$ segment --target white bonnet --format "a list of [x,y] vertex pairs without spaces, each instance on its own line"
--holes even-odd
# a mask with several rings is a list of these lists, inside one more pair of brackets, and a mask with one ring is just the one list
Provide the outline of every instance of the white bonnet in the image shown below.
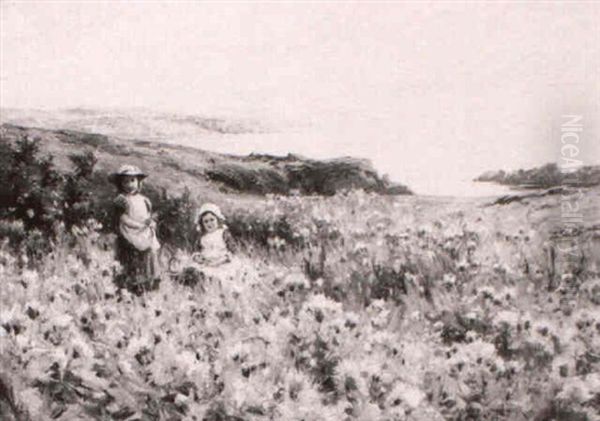
[[216,204],[210,203],[205,203],[196,211],[195,218],[195,220],[196,224],[201,217],[201,216],[208,212],[213,213],[216,217],[222,221],[225,221],[225,218],[220,209]]

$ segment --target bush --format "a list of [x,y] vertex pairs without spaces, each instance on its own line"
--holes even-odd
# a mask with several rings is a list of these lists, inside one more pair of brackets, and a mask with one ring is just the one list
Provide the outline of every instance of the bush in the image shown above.
[[38,158],[39,151],[38,140],[22,137],[16,141],[14,146],[9,144],[3,145],[7,155],[0,177],[4,182],[3,201],[1,211],[1,216],[23,221],[26,230],[38,229],[50,235],[53,233],[56,223],[61,217],[60,194],[61,176],[55,169],[52,156]]
[[94,217],[94,208],[92,198],[92,180],[93,170],[96,163],[97,159],[91,151],[80,155],[69,155],[71,161],[75,166],[73,173],[69,174],[65,177],[66,181],[63,187],[64,213],[64,220],[67,230],[74,226],[78,226],[89,219]]
[[[186,188],[180,196],[172,197],[167,196],[166,190],[163,190],[160,196],[154,201],[158,222],[158,237],[161,244],[166,244],[190,251],[195,245],[197,238],[197,234],[194,219],[194,213],[196,206],[192,200],[190,191]],[[156,194],[149,194],[149,196],[156,196]]]
[[0,238],[5,239],[10,247],[14,249],[18,249],[23,243],[25,239],[27,234],[24,227],[22,221],[0,220]]
[[287,247],[297,251],[305,245],[303,239],[295,234],[292,226],[285,216],[272,219],[256,217],[256,215],[244,213],[237,213],[228,218],[227,225],[233,237],[240,242],[257,245],[266,249],[273,248],[277,242],[282,247]]
[[69,156],[75,168],[71,173],[61,174],[55,166],[52,155],[40,157],[39,140],[23,136],[18,139],[12,144],[4,139],[0,140],[3,157],[0,172],[1,192],[0,217],[5,219],[0,234],[3,238],[8,238],[10,245],[16,249],[21,249],[31,258],[36,259],[51,250],[51,245],[65,229],[70,230],[74,227],[84,227],[95,215],[95,208],[100,207],[94,204],[92,179],[96,158],[92,152]]

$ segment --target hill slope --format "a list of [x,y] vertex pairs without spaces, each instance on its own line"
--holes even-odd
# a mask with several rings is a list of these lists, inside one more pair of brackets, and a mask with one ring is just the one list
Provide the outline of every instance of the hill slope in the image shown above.
[[265,133],[270,130],[266,125],[253,120],[210,117],[198,115],[184,115],[152,111],[147,109],[99,109],[77,108],[50,110],[42,110],[1,108],[1,123],[9,123],[21,126],[51,129],[65,129],[102,134],[116,137],[146,139],[156,141],[165,141],[174,137],[191,137],[213,133],[223,134]]
[[407,187],[392,183],[379,176],[368,161],[351,158],[342,158],[324,161],[313,160],[291,155],[284,157],[261,155],[238,156],[215,153],[189,147],[156,142],[129,140],[104,135],[71,130],[55,130],[25,127],[12,124],[3,124],[0,129],[1,141],[11,142],[21,137],[39,139],[42,152],[52,154],[58,166],[64,168],[70,165],[68,155],[93,150],[98,158],[97,170],[108,173],[115,170],[120,164],[127,163],[139,166],[150,174],[149,182],[155,186],[178,190],[188,187],[198,193],[225,194],[229,193],[331,195],[343,190],[358,189],[383,194],[412,194]]

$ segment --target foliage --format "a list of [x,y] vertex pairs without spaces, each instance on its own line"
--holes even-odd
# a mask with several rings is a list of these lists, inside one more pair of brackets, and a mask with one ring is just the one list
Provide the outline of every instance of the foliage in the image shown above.
[[[77,242],[57,240],[51,252],[32,269],[19,266],[19,256],[4,245],[0,250],[3,291],[0,302],[1,367],[12,383],[14,407],[23,407],[32,419],[262,420],[524,420],[535,419],[596,420],[600,385],[600,320],[596,310],[600,288],[596,260],[589,256],[583,268],[564,261],[563,255],[546,252],[552,245],[543,232],[530,230],[524,217],[509,233],[493,219],[507,216],[476,213],[476,218],[456,211],[422,221],[418,199],[400,200],[355,193],[326,199],[271,197],[245,212],[272,221],[285,220],[290,234],[273,247],[278,231],[260,230],[267,238],[261,249],[244,249],[233,262],[222,267],[197,269],[188,266],[172,281],[165,275],[159,289],[138,297],[116,287],[112,275],[118,268],[99,228],[82,228]],[[594,257],[595,237],[582,229],[578,238],[582,253]]]
[[6,145],[6,166],[2,166],[2,174],[0,178],[6,182],[3,188],[2,216],[22,220],[26,230],[35,228],[50,233],[55,230],[55,224],[61,216],[61,207],[59,189],[62,181],[59,173],[55,170],[52,156],[38,158],[39,146],[36,140],[24,137],[16,141],[16,145]]
[[219,183],[227,188],[240,192],[260,194],[276,194],[289,195],[297,192],[306,195],[315,195],[330,196],[340,192],[357,189],[384,194],[400,195],[413,193],[404,185],[391,183],[388,178],[379,176],[368,161],[346,158],[323,161],[312,160],[292,155],[281,157],[266,155],[253,154],[237,162],[215,162],[205,173],[209,180]]
[[157,213],[158,225],[158,237],[161,242],[175,246],[190,251],[194,246],[198,235],[195,224],[194,217],[194,213],[197,205],[192,201],[190,191],[187,188],[180,196],[168,197],[166,191],[163,191],[156,203],[155,208]]
[[483,174],[476,178],[476,181],[490,182],[494,182],[505,185],[533,188],[547,188],[561,186],[594,186],[600,184],[600,166],[583,166],[567,169],[563,171],[556,163],[550,163],[545,165],[527,170],[521,169],[510,172],[506,172],[502,170],[489,172]]
[[227,218],[227,225],[233,237],[238,241],[249,245],[261,247],[265,249],[287,247],[296,250],[300,248],[304,245],[301,238],[295,234],[292,227],[285,216],[274,217],[271,215],[259,215],[242,212],[236,212]]
[[51,251],[53,243],[64,233],[65,229],[69,232],[74,228],[87,226],[94,217],[94,205],[92,179],[96,158],[92,152],[74,154],[69,157],[74,167],[72,172],[62,175],[55,167],[52,156],[39,157],[39,140],[23,136],[12,143],[2,140],[2,148],[5,153],[3,166],[0,172],[0,178],[3,182],[2,191],[3,200],[0,213],[3,219],[0,232],[13,248],[23,250],[27,259],[34,262]]
[[63,216],[66,228],[70,229],[75,226],[81,225],[83,221],[87,221],[95,216],[92,197],[93,193],[92,176],[97,159],[91,151],[78,155],[70,155],[69,157],[74,166],[74,171],[66,176],[62,194],[64,211]]

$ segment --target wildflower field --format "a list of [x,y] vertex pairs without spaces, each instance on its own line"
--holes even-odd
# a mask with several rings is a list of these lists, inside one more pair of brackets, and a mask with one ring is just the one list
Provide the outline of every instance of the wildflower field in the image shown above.
[[[34,263],[4,242],[0,251],[0,414],[4,419],[59,420],[281,420],[285,421],[352,420],[374,421],[499,420],[600,420],[600,191],[589,188],[579,200],[585,222],[573,230],[560,224],[560,195],[541,197],[502,206],[489,204],[489,200],[408,196],[394,197],[355,192],[325,198],[301,197],[233,198],[223,206],[240,249],[234,262],[200,276],[188,267],[193,282],[181,282],[182,277],[164,273],[159,289],[137,296],[116,288],[113,279],[118,267],[113,258],[112,238],[92,222],[53,242],[51,250]],[[187,251],[178,251],[184,262]]]

